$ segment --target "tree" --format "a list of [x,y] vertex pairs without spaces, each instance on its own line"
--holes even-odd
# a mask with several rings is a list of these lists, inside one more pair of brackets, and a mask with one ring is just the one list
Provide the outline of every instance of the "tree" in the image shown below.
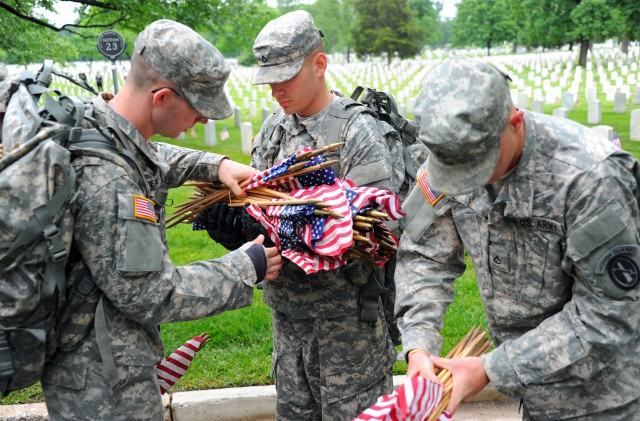
[[547,48],[558,47],[570,42],[574,41],[569,33],[573,25],[570,16],[571,10],[576,6],[576,0],[527,0],[521,1],[515,0],[511,0],[511,9],[519,11],[516,21],[521,23],[518,34],[518,41],[522,44],[528,47],[540,47]]
[[351,34],[353,38],[355,51],[359,56],[387,54],[389,64],[395,53],[401,58],[413,57],[419,52],[424,41],[424,34],[417,24],[416,16],[409,8],[407,0],[390,1],[386,0],[355,0],[354,9],[356,16],[356,22],[352,29]]
[[344,0],[317,0],[314,4],[309,6],[309,12],[313,15],[316,26],[323,32],[325,49],[328,53],[337,52],[345,52],[349,54],[352,43],[351,31],[353,26],[353,8],[351,2]]
[[409,0],[409,7],[415,12],[418,24],[422,29],[424,36],[425,43],[433,45],[436,44],[442,40],[442,36],[440,28],[440,23],[438,19],[439,14],[442,9],[443,1],[419,0]]
[[[0,22],[11,21],[11,26],[2,25],[10,36],[4,36],[0,42],[0,56],[10,57],[9,62],[27,62],[41,59],[41,51],[47,51],[47,55],[55,60],[78,58],[78,53],[73,57],[67,57],[75,48],[57,49],[58,44],[66,42],[55,34],[72,34],[74,38],[67,38],[82,51],[83,56],[94,57],[90,50],[95,48],[97,37],[104,30],[111,29],[123,33],[131,34],[131,39],[124,38],[127,44],[127,54],[131,53],[133,40],[136,34],[152,21],[162,18],[172,19],[185,24],[204,34],[220,34],[217,39],[224,37],[244,43],[249,49],[258,30],[257,25],[265,23],[273,9],[268,7],[265,0],[147,0],[143,2],[136,0],[63,0],[76,4],[79,17],[75,20],[60,26],[55,26],[37,12],[40,8],[53,11],[60,0],[0,0],[0,8],[7,12],[0,14]],[[54,51],[37,47],[41,40],[46,40],[45,44]],[[19,46],[32,48],[11,48],[9,40]],[[39,36],[32,36],[33,30]]]
[[457,14],[453,24],[454,30],[453,45],[460,46],[475,45],[485,47],[487,51],[487,55],[490,55],[492,45],[501,42],[514,40],[516,38],[517,28],[509,13],[509,6],[507,0],[497,0],[493,1],[481,0],[464,0],[458,4]]
[[606,0],[582,0],[575,7],[570,14],[574,27],[571,33],[575,38],[579,40],[581,45],[579,65],[585,66],[587,61],[587,54],[591,42],[605,40],[616,34],[619,23],[618,15],[617,11],[608,4]]
[[612,7],[616,8],[619,19],[619,27],[621,38],[621,49],[624,54],[628,54],[628,47],[631,40],[640,40],[640,2],[636,0],[609,0]]

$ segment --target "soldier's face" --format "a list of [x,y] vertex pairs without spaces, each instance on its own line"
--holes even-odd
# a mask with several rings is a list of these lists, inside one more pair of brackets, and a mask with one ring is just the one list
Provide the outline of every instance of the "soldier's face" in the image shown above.
[[284,82],[270,84],[272,92],[272,97],[275,98],[286,114],[291,115],[296,113],[304,117],[313,115],[320,111],[324,106],[324,104],[320,105],[319,96],[320,88],[322,81],[318,65],[318,56],[324,53],[318,53],[307,57],[301,69],[296,76],[289,80]]
[[168,137],[175,138],[181,133],[186,131],[192,127],[197,123],[205,124],[208,120],[202,116],[190,106],[187,102],[176,90],[168,88],[162,88],[154,91],[154,95],[162,95],[162,98],[154,98],[154,105],[158,105],[157,110],[154,114],[155,133]]

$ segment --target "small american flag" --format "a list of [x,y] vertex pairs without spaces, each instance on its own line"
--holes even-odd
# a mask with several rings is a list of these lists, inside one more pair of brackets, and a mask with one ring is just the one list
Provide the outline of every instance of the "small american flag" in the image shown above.
[[147,219],[157,223],[154,207],[154,202],[148,198],[134,194],[134,216],[138,218]]
[[222,130],[220,134],[220,139],[223,141],[229,139],[230,135],[229,131],[226,125],[224,125]]
[[[416,375],[416,376],[406,379],[404,383],[396,389],[389,395],[380,396],[376,403],[357,416],[353,421],[422,421],[427,420],[437,407],[442,398],[444,387]],[[449,421],[453,418],[444,410],[437,420],[440,421]]]
[[444,196],[431,188],[427,180],[427,172],[426,170],[419,176],[417,181],[423,193],[431,205],[433,206]]
[[161,394],[163,394],[169,389],[183,376],[190,365],[195,355],[209,339],[209,335],[205,333],[201,335],[195,336],[175,351],[169,356],[161,360],[156,367],[156,373],[160,388]]
[[399,199],[391,192],[385,189],[373,187],[369,187],[355,186],[349,179],[342,182],[347,195],[351,210],[353,216],[365,210],[374,209],[388,214],[390,220],[395,220],[399,219],[405,215],[401,209]]
[[[311,148],[306,148],[297,152],[285,160],[262,172],[255,174],[252,178],[250,183],[244,189],[249,190],[258,187],[267,185],[271,187],[280,187],[289,190],[299,189],[303,187],[325,184],[334,184],[336,179],[335,174],[331,168],[325,168],[294,176],[286,176],[289,172],[289,167],[297,163],[297,155],[302,153],[311,151]],[[318,155],[308,160],[308,164],[304,167],[306,168],[320,164],[325,162],[324,155]],[[281,179],[275,180],[277,178]]]
[[617,131],[614,131],[612,142],[616,146],[620,149],[622,149],[622,147],[620,139]]

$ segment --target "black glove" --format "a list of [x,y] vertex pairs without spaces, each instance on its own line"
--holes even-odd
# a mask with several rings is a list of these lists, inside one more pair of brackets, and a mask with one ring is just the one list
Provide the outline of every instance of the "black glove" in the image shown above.
[[244,206],[241,217],[242,221],[242,226],[246,234],[246,241],[252,241],[256,239],[259,235],[264,235],[265,239],[263,243],[264,247],[274,247],[275,245],[271,240],[267,231],[263,226],[250,215],[247,213],[246,208],[250,205],[247,202]]
[[198,221],[207,227],[207,232],[211,238],[229,250],[235,250],[247,242],[247,238],[244,234],[242,228],[242,219],[240,213],[225,203],[217,203],[208,209],[208,217],[206,211],[198,216]]

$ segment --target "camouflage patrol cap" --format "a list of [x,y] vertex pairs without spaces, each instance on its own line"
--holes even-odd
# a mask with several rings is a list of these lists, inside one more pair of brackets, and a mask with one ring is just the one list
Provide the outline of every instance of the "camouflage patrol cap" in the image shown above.
[[500,137],[506,127],[512,104],[508,82],[508,76],[489,64],[480,61],[464,58],[450,58],[437,65],[427,73],[416,100],[415,111],[416,120],[419,125],[419,139],[429,150],[427,179],[431,187],[441,193],[454,195],[468,193],[485,185],[495,172],[500,150]]
[[254,80],[254,84],[267,84],[284,82],[293,78],[301,69],[306,56],[317,48],[321,44],[322,32],[316,28],[311,14],[305,11],[297,10],[286,14],[269,22],[259,33],[253,45],[253,53],[259,64],[259,68]]
[[145,62],[161,75],[180,88],[190,106],[205,118],[216,120],[224,119],[232,115],[232,109],[224,90],[224,85],[230,73],[230,67],[220,52],[210,43],[190,28],[180,23],[170,20],[162,19],[151,23],[139,34],[134,43],[135,51],[143,58]]

